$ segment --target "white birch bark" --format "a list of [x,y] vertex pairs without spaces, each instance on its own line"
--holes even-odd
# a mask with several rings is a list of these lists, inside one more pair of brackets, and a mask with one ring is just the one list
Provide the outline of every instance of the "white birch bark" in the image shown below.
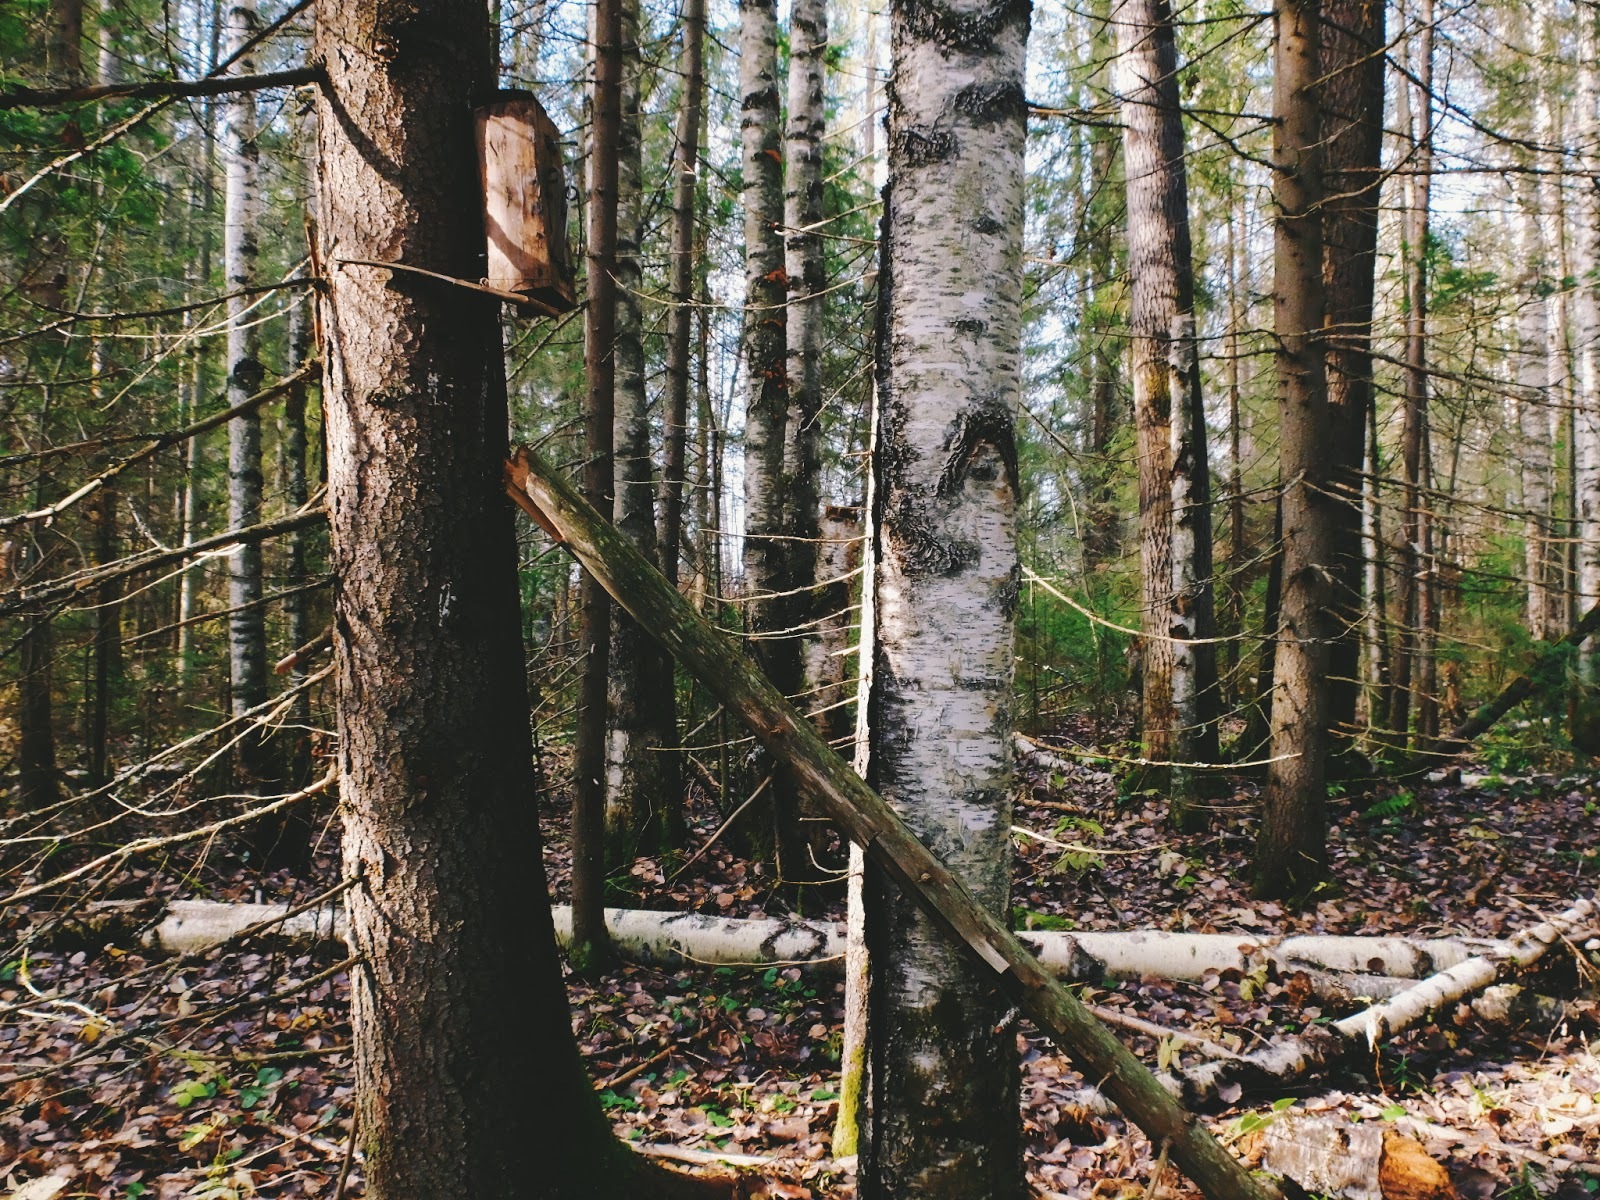
[[[1582,6],[1578,10],[1578,61],[1575,105],[1576,147],[1575,165],[1579,173],[1572,255],[1576,282],[1573,300],[1576,371],[1574,426],[1577,453],[1578,563],[1579,613],[1586,612],[1600,601],[1600,342],[1600,302],[1597,298],[1596,270],[1600,265],[1600,208],[1592,178],[1600,171],[1600,123],[1596,114],[1596,13]],[[1594,639],[1587,639],[1580,649],[1580,670],[1583,681],[1593,686],[1597,681]]]
[[[889,92],[888,155],[880,292],[880,412],[874,461],[877,519],[876,622],[870,777],[883,798],[993,912],[1009,907],[1011,746],[1014,625],[1019,583],[1015,522],[1018,488],[1012,413],[1019,402],[1026,4],[998,0],[952,8],[927,0],[892,8],[893,85]],[[869,1101],[859,1176],[862,1200],[904,1196],[1013,1199],[1022,1189],[1015,1038],[996,992],[944,934],[876,871],[867,879],[867,943],[872,957]]]
[[[261,213],[255,94],[246,92],[230,97],[223,110],[222,146],[225,176],[224,269],[228,290],[233,293],[256,284]],[[262,596],[262,554],[259,542],[237,547],[228,557],[229,607],[236,610],[229,620],[231,703],[236,716],[265,702],[268,693],[264,611],[256,602]],[[257,411],[234,418],[229,425],[229,529],[238,529],[260,523],[262,508],[261,419]],[[260,389],[263,380],[259,328],[247,312],[252,298],[245,296],[229,300],[228,363],[228,398],[230,406],[238,404]],[[235,52],[260,30],[255,0],[235,0],[228,14],[226,34],[229,54]],[[258,66],[252,53],[238,60],[236,71],[253,74]],[[251,755],[247,746],[240,759],[252,771]]]

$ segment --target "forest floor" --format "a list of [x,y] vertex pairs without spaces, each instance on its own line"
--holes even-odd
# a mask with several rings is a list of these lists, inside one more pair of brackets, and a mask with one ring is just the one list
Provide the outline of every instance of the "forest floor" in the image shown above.
[[[182,965],[134,947],[57,940],[0,971],[0,1183],[8,1190],[53,1176],[61,1186],[22,1193],[28,1198],[334,1196],[350,1139],[349,1032],[342,947],[234,946]],[[1198,932],[1506,935],[1594,890],[1600,870],[1600,775],[1482,776],[1335,801],[1331,845],[1338,887],[1302,913],[1249,899],[1247,868],[1255,817],[1254,786],[1239,785],[1206,835],[1171,835],[1158,796],[1118,797],[1109,774],[1091,764],[1049,776],[1025,766],[1015,815],[1018,827],[1083,847],[1067,851],[1019,834],[1014,905],[1019,926],[1076,929],[1172,929]],[[744,1162],[767,1195],[851,1197],[854,1163],[831,1157],[843,999],[837,975],[818,968],[666,970],[626,965],[594,980],[569,979],[575,1032],[619,1135],[653,1151]],[[1207,1119],[1232,1140],[1291,1108],[1379,1123],[1414,1137],[1450,1169],[1462,1200],[1600,1195],[1600,1023],[1594,1003],[1582,1000],[1552,1026],[1484,1022],[1463,1004],[1386,1043],[1365,1070],[1323,1073],[1279,1094],[1233,1095],[1234,1106]],[[1152,1182],[1155,1157],[1143,1136],[1120,1120],[1093,1116],[1069,1102],[1084,1081],[1056,1049],[1024,1024],[1017,1034],[1024,1065],[1022,1115],[1028,1179],[1040,1197],[1192,1197],[1175,1170]],[[1343,1013],[1325,1009],[1293,979],[1228,972],[1191,984],[1143,980],[1082,988],[1091,1002],[1241,1050]],[[626,906],[746,916],[789,914],[774,881],[721,842],[676,876],[648,859],[635,867]],[[121,898],[203,895],[213,899],[306,898],[335,878],[331,856],[321,855],[320,880],[256,879],[216,855],[125,874],[113,890]],[[566,889],[565,806],[548,803],[546,862],[557,897]],[[691,810],[691,843],[701,846],[720,823],[714,803],[699,794]],[[1540,985],[1568,999],[1584,995],[1569,953]],[[8,944],[52,914],[38,909],[5,918]],[[806,917],[840,918],[838,895],[806,894]],[[1168,1053],[1149,1037],[1126,1035],[1146,1062]],[[363,1194],[359,1156],[342,1195]]]

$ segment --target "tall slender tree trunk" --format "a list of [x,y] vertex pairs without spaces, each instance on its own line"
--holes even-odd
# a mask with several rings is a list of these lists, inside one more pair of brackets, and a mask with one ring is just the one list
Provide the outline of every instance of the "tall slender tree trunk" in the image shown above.
[[[114,579],[96,588],[91,673],[85,734],[86,768],[91,784],[98,787],[109,779],[109,752],[110,718],[114,692],[121,681],[123,666],[121,627],[123,582]],[[100,488],[90,499],[86,517],[91,528],[94,562],[103,565],[116,561],[120,549],[117,522],[118,489],[114,481]],[[110,365],[105,340],[96,341],[92,357],[93,391],[99,400]]]
[[[231,96],[224,110],[223,154],[225,175],[224,272],[230,293],[256,284],[262,216],[255,102],[252,92]],[[254,542],[238,547],[227,556],[229,588],[230,695],[233,715],[238,716],[267,700],[267,664],[261,545]],[[263,485],[260,413],[253,410],[229,422],[229,529],[242,529],[259,523],[262,518]],[[258,324],[249,315],[250,297],[238,296],[229,301],[228,360],[228,403],[233,407],[261,389],[264,377]],[[246,788],[272,787],[276,782],[270,742],[264,734],[252,730],[239,743],[238,764],[242,782]],[[234,0],[227,17],[227,52],[235,53],[257,34],[260,26],[254,0]],[[257,68],[253,53],[239,60],[239,71],[250,74]]]
[[[746,372],[744,454],[745,531],[743,560],[753,652],[767,675],[787,696],[798,693],[800,681],[799,639],[787,631],[796,607],[790,598],[792,553],[786,537],[789,526],[784,488],[784,460],[789,401],[786,373],[786,297],[783,225],[783,174],[774,0],[740,0],[740,82],[746,289],[743,340]],[[782,875],[798,878],[805,874],[792,789],[779,777],[745,818],[744,833],[755,853],[773,856]]]
[[[640,99],[643,85],[639,37],[640,16],[638,0],[623,0],[622,29],[623,80],[618,163],[614,444],[615,448],[614,521],[646,556],[657,556],[650,418],[641,312],[643,205]],[[606,859],[609,872],[623,867],[639,854],[660,851],[672,842],[682,822],[678,780],[670,767],[677,763],[660,749],[675,742],[671,728],[662,729],[662,696],[672,690],[671,666],[654,640],[627,614],[614,610],[609,665],[609,726],[606,743]]]
[[676,126],[673,162],[673,209],[668,288],[673,301],[667,345],[664,451],[659,501],[658,560],[662,572],[674,585],[679,581],[683,536],[685,468],[693,339],[698,170],[704,87],[705,0],[684,0],[682,44],[678,68],[684,82]]
[[1083,548],[1086,569],[1091,570],[1118,557],[1122,541],[1121,515],[1117,500],[1113,447],[1123,416],[1117,394],[1124,338],[1117,315],[1120,272],[1116,259],[1117,228],[1109,211],[1123,202],[1115,178],[1118,140],[1113,130],[1095,124],[1087,132],[1091,170],[1096,180],[1104,181],[1086,207],[1086,221],[1094,231],[1088,253],[1089,295],[1084,316],[1091,340],[1090,427],[1086,484],[1088,516]]
[[[880,278],[879,417],[873,465],[877,514],[876,639],[871,696],[871,778],[879,791],[992,911],[1006,912],[1010,888],[1010,805],[1014,632],[1019,580],[1015,527],[1018,483],[1012,414],[1019,403],[1026,5],[997,0],[959,12],[900,4],[891,9],[894,56]],[[994,989],[879,872],[868,873],[866,915],[871,962],[870,1100],[860,1187],[864,1200],[906,1196],[1012,1200],[1023,1192],[1015,1036]]]
[[[1162,756],[1178,763],[1215,762],[1217,700],[1215,634],[1209,468],[1200,370],[1195,344],[1194,289],[1182,120],[1178,92],[1176,43],[1167,0],[1123,0],[1113,17],[1118,33],[1124,132],[1135,413],[1139,431],[1140,493],[1146,620],[1144,687],[1145,745],[1149,754],[1155,729],[1165,725]],[[1197,806],[1196,776],[1188,768],[1171,770],[1171,820],[1177,828],[1191,831],[1205,825],[1205,810]]]
[[1333,481],[1338,498],[1334,510],[1334,559],[1338,629],[1330,657],[1329,723],[1335,746],[1345,744],[1354,734],[1360,685],[1364,571],[1362,532],[1363,461],[1366,453],[1367,417],[1374,393],[1371,345],[1380,204],[1384,95],[1385,0],[1327,0],[1321,38],[1323,128],[1327,198],[1324,209],[1324,271],[1328,310],[1327,375]]
[[1524,186],[1520,222],[1523,269],[1518,287],[1517,354],[1516,360],[1517,412],[1520,437],[1521,506],[1524,511],[1524,569],[1527,593],[1527,623],[1531,637],[1546,639],[1556,624],[1559,609],[1551,579],[1551,515],[1554,497],[1546,327],[1547,311],[1542,291],[1548,284],[1543,242],[1539,228],[1536,187]]
[[[1228,523],[1229,535],[1223,625],[1230,640],[1223,644],[1222,677],[1231,681],[1224,694],[1235,697],[1246,694],[1236,677],[1241,657],[1241,638],[1245,628],[1245,565],[1246,561],[1245,500],[1243,491],[1241,327],[1244,318],[1240,295],[1242,286],[1236,225],[1243,221],[1230,195],[1226,225],[1228,327],[1225,344],[1228,397]],[[1236,178],[1230,179],[1230,192],[1243,192]]]
[[[515,542],[501,477],[507,423],[496,311],[489,304],[425,280],[349,265],[332,270],[327,298],[330,525],[335,566],[342,581],[336,616],[336,670],[340,699],[340,779],[346,875],[362,882],[347,894],[352,946],[361,963],[351,974],[356,1123],[371,1198],[463,1195],[486,1200],[664,1194],[610,1132],[572,1041],[541,860],[517,602]],[[484,251],[470,103],[493,87],[486,7],[456,0],[398,9],[369,0],[318,7],[317,50],[329,68],[320,111],[324,260],[389,257],[457,277],[471,276]],[[541,1103],[528,1103],[529,1081],[538,1081]]]
[[[613,447],[616,358],[618,192],[622,94],[623,0],[596,0],[592,10],[593,71],[587,195],[588,245],[585,359],[584,458],[581,485],[585,498],[601,512],[612,511],[614,487]],[[574,752],[574,789],[572,827],[573,866],[572,871],[573,935],[568,959],[579,972],[602,969],[612,954],[604,918],[605,882],[606,727],[607,723],[611,604],[605,589],[586,571],[580,581],[581,630],[578,649],[582,660]]]
[[[790,589],[807,589],[819,578],[818,563],[831,549],[819,543],[821,447],[823,299],[826,280],[823,246],[824,201],[823,184],[824,86],[828,32],[826,0],[797,0],[792,4],[788,88],[788,123],[785,141],[786,176],[784,200],[788,411],[785,430],[784,497],[789,519]],[[827,615],[819,596],[800,591],[791,623],[805,632],[804,645],[814,642],[818,632],[813,626]]]
[[1403,241],[1406,263],[1405,381],[1402,436],[1403,508],[1400,538],[1398,615],[1400,620],[1397,676],[1390,722],[1398,746],[1405,746],[1414,710],[1421,735],[1427,723],[1424,713],[1433,703],[1425,635],[1430,608],[1429,590],[1431,523],[1423,489],[1426,472],[1424,451],[1427,445],[1429,384],[1426,340],[1427,334],[1429,209],[1431,205],[1432,138],[1431,72],[1433,37],[1431,0],[1422,0],[1413,68],[1419,83],[1400,80],[1402,113],[1413,147],[1412,172],[1408,177]]
[[1268,783],[1256,857],[1255,892],[1266,897],[1303,897],[1327,873],[1325,772],[1328,735],[1328,650],[1336,628],[1332,579],[1335,520],[1327,452],[1329,423],[1324,337],[1325,302],[1322,235],[1323,165],[1318,94],[1321,9],[1318,0],[1284,0],[1278,10],[1275,56],[1273,165],[1276,218],[1274,264],[1282,523],[1282,596],[1275,662]]
[[[1577,460],[1575,486],[1578,514],[1578,609],[1585,613],[1600,600],[1600,301],[1595,274],[1600,267],[1600,208],[1594,183],[1600,172],[1600,152],[1595,143],[1600,134],[1600,119],[1596,112],[1596,13],[1588,8],[1578,8],[1578,66],[1576,96],[1576,144],[1581,147],[1576,160],[1580,183],[1573,249],[1575,348],[1577,371],[1577,397],[1574,409],[1574,436]],[[1595,639],[1590,638],[1580,648],[1580,674],[1590,688],[1600,682],[1600,671],[1596,670]]]

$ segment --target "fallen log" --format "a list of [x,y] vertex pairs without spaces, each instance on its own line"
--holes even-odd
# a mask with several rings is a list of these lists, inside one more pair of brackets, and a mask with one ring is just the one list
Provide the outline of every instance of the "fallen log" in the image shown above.
[[1356,1200],[1457,1200],[1448,1170],[1429,1155],[1421,1143],[1373,1122],[1356,1123],[1339,1116],[1286,1113],[1273,1116],[1261,1136],[1262,1165],[1270,1171],[1291,1178],[1313,1194]]
[[1596,904],[1582,897],[1567,910],[1516,935],[1497,953],[1474,956],[1432,975],[1381,1002],[1327,1026],[1314,1027],[1297,1036],[1280,1039],[1239,1058],[1202,1063],[1162,1080],[1193,1107],[1213,1102],[1228,1085],[1252,1087],[1284,1085],[1361,1048],[1373,1049],[1383,1038],[1403,1030],[1439,1006],[1479,993],[1512,971],[1531,966],[1566,935],[1596,916]]
[[508,494],[568,546],[581,563],[634,618],[748,726],[771,755],[788,769],[799,792],[824,811],[854,843],[993,977],[993,984],[1050,1036],[1155,1143],[1168,1143],[1174,1160],[1211,1200],[1261,1200],[1282,1195],[1274,1183],[1252,1176],[1158,1081],[1118,1038],[1092,1015],[906,826],[900,818],[815,731],[726,634],[707,624],[631,543],[577,493],[560,474],[525,449],[506,468]]
[[[1191,934],[1154,930],[1106,932],[1029,931],[1017,935],[1058,977],[1075,982],[1153,979],[1198,982],[1211,973],[1235,970],[1247,975],[1269,963],[1283,973],[1305,969],[1318,995],[1337,987],[1350,997],[1390,998],[1417,979],[1483,954],[1504,953],[1505,943],[1468,937],[1428,939],[1318,935],[1264,938],[1243,934]],[[844,952],[843,932],[830,922],[737,918],[646,910],[606,909],[606,922],[619,953],[630,962],[672,967],[688,964],[763,966],[800,964],[827,969],[837,966]],[[162,910],[116,902],[94,907],[80,925],[109,934],[119,913],[146,929],[144,944],[179,953],[202,950],[288,911],[284,905],[177,899]],[[299,914],[276,929],[274,935],[300,941],[344,937],[341,914],[332,908]],[[564,943],[570,935],[570,909],[553,906],[557,937]]]

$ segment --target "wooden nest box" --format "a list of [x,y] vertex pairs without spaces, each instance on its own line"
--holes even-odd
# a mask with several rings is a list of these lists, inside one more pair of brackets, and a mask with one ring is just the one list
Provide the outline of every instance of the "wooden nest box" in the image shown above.
[[483,191],[487,252],[486,282],[490,287],[522,296],[526,307],[549,316],[575,308],[574,278],[566,236],[566,187],[559,132],[532,92],[502,90],[492,102],[476,109],[476,137]]

